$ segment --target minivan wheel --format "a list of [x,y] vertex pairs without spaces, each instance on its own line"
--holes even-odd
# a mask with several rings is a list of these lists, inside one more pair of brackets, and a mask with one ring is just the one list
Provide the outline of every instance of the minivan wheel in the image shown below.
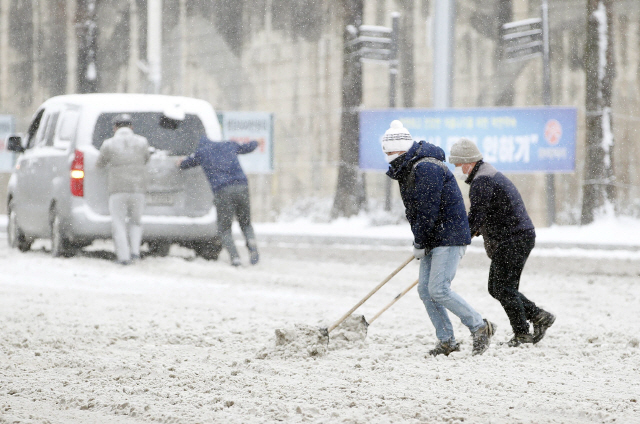
[[171,244],[169,241],[161,240],[156,240],[154,241],[149,241],[148,246],[149,254],[153,256],[164,257],[168,256],[170,250]]
[[13,207],[13,202],[10,202],[8,206],[8,214],[7,235],[8,243],[11,248],[18,248],[21,252],[25,252],[30,250],[33,241],[29,241],[21,230],[17,224],[17,215]]
[[199,241],[194,244],[194,250],[197,256],[199,256],[207,260],[217,260],[221,251],[223,247],[220,238],[216,237],[212,239],[205,241]]
[[54,209],[52,213],[51,226],[51,253],[53,257],[65,257],[72,256],[74,252],[70,242],[66,238],[63,233],[61,219]]

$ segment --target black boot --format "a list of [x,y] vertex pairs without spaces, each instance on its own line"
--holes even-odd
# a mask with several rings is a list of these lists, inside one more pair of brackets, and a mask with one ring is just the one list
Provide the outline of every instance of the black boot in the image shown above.
[[497,326],[488,320],[484,319],[485,325],[473,333],[473,344],[472,355],[479,355],[485,352],[489,347],[491,338],[495,333]]
[[257,247],[257,243],[255,239],[251,239],[247,241],[247,247],[249,251],[250,257],[250,262],[252,265],[256,265],[259,261],[259,255]]
[[514,334],[513,338],[507,342],[507,346],[512,347],[516,347],[522,345],[520,344],[529,343],[533,343],[533,337],[530,333],[526,333],[524,334]]
[[460,350],[460,344],[454,341],[439,341],[434,349],[429,350],[429,354],[435,357],[440,354],[447,356],[451,353]]
[[546,311],[541,310],[532,321],[534,330],[533,335],[533,344],[538,343],[545,335],[547,329],[552,326],[555,321],[556,317],[552,314]]

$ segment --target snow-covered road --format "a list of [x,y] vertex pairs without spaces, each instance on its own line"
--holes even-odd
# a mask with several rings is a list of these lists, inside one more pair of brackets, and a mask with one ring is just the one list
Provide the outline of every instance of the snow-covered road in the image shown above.
[[[335,422],[346,423],[450,422],[493,423],[563,423],[640,422],[640,261],[636,258],[533,255],[526,268],[520,289],[533,300],[559,316],[555,324],[539,345],[510,348],[495,343],[483,356],[472,358],[469,334],[454,316],[458,339],[465,341],[462,351],[449,357],[425,357],[436,337],[415,289],[369,327],[366,345],[331,350],[327,356],[312,358],[275,351],[274,330],[299,324],[326,325],[336,320],[408,256],[409,249],[392,247],[310,245],[294,243],[263,245],[261,265],[232,269],[225,257],[217,263],[192,258],[191,251],[174,247],[169,258],[147,258],[136,266],[120,267],[93,254],[67,259],[54,259],[41,249],[24,254],[9,250],[0,234],[0,423],[125,423],[142,422],[191,423]],[[479,249],[470,249],[463,260],[453,285],[473,306],[499,326],[496,343],[510,338],[508,321],[499,304],[485,291],[489,262]],[[370,318],[418,275],[415,260],[358,311]]]

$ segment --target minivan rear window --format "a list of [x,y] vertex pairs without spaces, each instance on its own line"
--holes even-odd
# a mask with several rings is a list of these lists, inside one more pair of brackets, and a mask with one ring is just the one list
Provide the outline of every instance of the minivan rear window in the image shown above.
[[159,112],[131,112],[123,111],[116,113],[104,113],[98,116],[93,135],[93,145],[99,150],[105,140],[113,137],[114,132],[112,120],[121,113],[127,113],[131,115],[134,132],[147,138],[150,146],[160,150],[166,151],[170,155],[182,156],[191,154],[196,150],[200,137],[205,134],[205,129],[200,119],[195,115],[187,114],[176,130],[160,127],[160,121],[163,114]]

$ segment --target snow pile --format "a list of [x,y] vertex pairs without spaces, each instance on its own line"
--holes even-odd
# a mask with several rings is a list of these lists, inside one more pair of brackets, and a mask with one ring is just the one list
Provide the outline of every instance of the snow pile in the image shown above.
[[367,333],[367,323],[363,315],[354,315],[348,317],[328,335],[326,329],[302,324],[295,324],[293,328],[275,330],[275,348],[271,354],[265,348],[257,354],[257,359],[265,359],[271,356],[288,358],[297,357],[323,357],[331,350],[358,348],[364,347]]
[[[275,329],[276,336],[274,353],[279,356],[290,357],[295,357],[299,356],[308,357],[324,356],[327,352],[328,348],[328,337],[320,328],[296,323],[293,329]],[[262,352],[258,355],[265,357],[264,352]]]
[[638,236],[640,233],[640,220],[628,217],[602,217],[589,225],[559,226],[555,225],[547,228],[536,228],[536,243],[587,244],[629,246],[640,246],[640,240]]
[[[299,217],[272,223],[258,223],[254,225],[257,235],[272,236],[325,237],[371,239],[405,241],[409,247],[413,238],[410,227],[406,222],[392,223],[393,219],[385,220],[370,214],[363,213],[350,218],[339,218],[329,222],[323,222],[313,217]],[[561,247],[582,246],[586,247],[621,248],[631,247],[635,249],[640,248],[640,240],[637,236],[640,232],[640,220],[628,217],[602,217],[591,224],[582,226],[581,225],[541,227],[536,228],[536,242],[538,246],[552,247],[556,246]],[[241,234],[240,228],[234,223],[234,232]],[[481,244],[482,238],[474,238],[473,243]]]
[[368,325],[363,315],[358,315],[354,314],[350,316],[330,333],[329,349],[333,350],[355,348],[363,348],[365,345],[365,341],[367,334],[367,329]]

